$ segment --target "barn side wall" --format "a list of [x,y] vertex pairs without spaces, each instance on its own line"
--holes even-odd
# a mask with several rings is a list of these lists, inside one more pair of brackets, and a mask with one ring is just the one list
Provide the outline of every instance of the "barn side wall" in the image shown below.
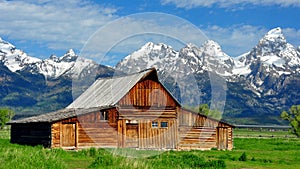
[[179,136],[179,140],[178,149],[193,149],[208,150],[212,148],[225,149],[232,150],[233,146],[232,127],[224,123],[208,118],[204,116],[181,108],[178,114]]
[[19,124],[11,124],[11,143],[15,143],[19,144],[35,146],[38,145],[42,145],[45,147],[50,147],[51,145],[51,124],[49,123],[21,123]]
[[[177,122],[175,118],[157,118],[153,119],[138,119],[133,121],[129,121],[124,119],[119,120],[118,124],[119,128],[119,136],[118,141],[119,139],[118,147],[127,148],[150,149],[175,149],[177,141]],[[156,122],[157,126],[153,126],[151,122]],[[162,126],[162,123],[167,123],[167,127]]]
[[75,138],[73,147],[77,148],[94,147],[113,147],[113,148],[117,147],[117,109],[110,109],[108,110],[104,110],[108,112],[108,120],[104,120],[101,116],[101,112],[93,112],[77,117],[66,119],[52,124],[52,143],[51,147],[66,147],[63,145],[65,137],[63,136],[64,124],[75,124]]

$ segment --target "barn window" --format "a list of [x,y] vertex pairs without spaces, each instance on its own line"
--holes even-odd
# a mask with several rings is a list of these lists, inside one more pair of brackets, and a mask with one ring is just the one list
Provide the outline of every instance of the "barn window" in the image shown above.
[[161,122],[161,128],[167,128],[168,126],[168,122]]
[[104,120],[107,121],[108,119],[108,111],[104,111],[104,110],[100,112],[100,120]]
[[158,128],[158,122],[152,122],[152,128]]

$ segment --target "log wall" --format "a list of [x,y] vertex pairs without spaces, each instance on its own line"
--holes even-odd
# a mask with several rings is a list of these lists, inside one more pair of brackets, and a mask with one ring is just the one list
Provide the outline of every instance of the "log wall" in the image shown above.
[[193,112],[184,109],[180,109],[178,114],[179,130],[179,140],[178,149],[196,149],[207,150],[212,148],[225,149],[231,150],[233,147],[233,142],[232,127],[224,123]]
[[[65,148],[70,148],[93,147],[117,147],[117,109],[111,109],[106,111],[108,112],[108,120],[101,119],[101,112],[92,112],[81,116],[63,120],[52,124],[52,147],[64,147],[63,143],[65,142],[63,133],[64,125],[69,124],[75,124],[75,128],[74,135],[75,135],[74,146],[68,146]],[[68,142],[73,142],[72,140]]]
[[192,149],[207,150],[213,148],[217,148],[216,145],[216,128],[208,127],[193,127],[181,126],[183,127],[179,127],[179,140],[178,149],[188,150]]

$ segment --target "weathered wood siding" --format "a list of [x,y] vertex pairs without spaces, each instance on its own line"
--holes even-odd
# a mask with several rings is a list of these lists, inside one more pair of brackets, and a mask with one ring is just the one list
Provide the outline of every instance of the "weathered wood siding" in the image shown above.
[[23,123],[25,124],[19,123],[21,124],[12,124],[11,127],[11,143],[15,143],[27,145],[31,145],[33,146],[38,145],[42,145],[45,147],[50,147],[51,145],[51,124],[49,123]]
[[[125,120],[119,120],[119,140],[118,147],[128,148],[149,149],[175,149],[177,142],[177,121],[174,119],[170,119],[161,118],[153,120],[139,120],[133,123],[129,123]],[[168,122],[168,127],[161,126],[161,122]],[[152,127],[152,122],[157,122],[157,127]]]
[[232,127],[224,123],[218,121],[193,112],[188,111],[184,109],[180,109],[178,114],[179,128],[179,140],[178,149],[196,149],[207,150],[212,148],[225,149],[231,150],[233,148]]
[[206,127],[210,127],[214,128],[218,126],[219,122],[215,120],[212,120],[206,117],[190,111],[184,109],[180,109],[178,116],[179,124],[181,126],[188,126],[201,127],[205,126]]
[[127,95],[120,100],[118,105],[122,107],[142,107],[147,108],[145,107],[158,108],[167,108],[172,107],[172,108],[176,107],[176,103],[172,97],[165,89],[160,83],[150,79],[146,79],[138,83],[131,89]]
[[[118,134],[119,134],[118,139],[119,140],[118,147],[123,147],[145,149],[175,149],[176,147],[178,129],[177,126],[176,114],[176,110],[155,110],[149,109],[151,110],[135,109],[119,109]],[[166,127],[161,126],[161,122],[165,122],[169,125]],[[157,122],[157,127],[152,127],[152,122]]]
[[196,149],[205,150],[213,148],[216,148],[216,129],[211,127],[194,127],[182,126],[180,127],[179,128],[179,142],[178,149]]
[[[136,84],[118,103],[119,107],[118,112],[119,112],[118,131],[118,147],[130,148],[149,149],[175,149],[176,147],[177,135],[178,131],[177,124],[177,112],[176,108],[178,104],[163,86],[158,82],[154,79],[148,78]],[[168,127],[162,127],[160,122],[166,122],[168,125]],[[152,122],[157,122],[158,126],[153,128]]]
[[[52,147],[63,147],[70,148],[75,147],[79,148],[84,147],[117,147],[117,119],[116,121],[117,115],[117,109],[110,109],[105,111],[109,112],[108,113],[108,120],[101,119],[101,112],[92,112],[82,116],[66,119],[52,124]],[[64,129],[68,126],[75,126],[74,133],[64,133]],[[68,130],[71,131],[71,129]]]

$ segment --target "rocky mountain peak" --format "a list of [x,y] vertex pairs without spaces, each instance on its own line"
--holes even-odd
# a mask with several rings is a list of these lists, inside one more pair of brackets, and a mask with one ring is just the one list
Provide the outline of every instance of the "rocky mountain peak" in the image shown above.
[[0,37],[0,53],[5,53],[3,54],[11,53],[15,50],[15,46],[8,42],[4,40]]
[[67,62],[72,62],[76,61],[76,60],[78,57],[78,55],[76,55],[73,49],[69,49],[60,59],[60,61]]
[[194,44],[190,43],[188,43],[184,48],[180,49],[180,54],[181,56],[190,57],[197,59],[199,59],[198,56],[200,56],[202,52],[202,51],[199,47]]
[[281,28],[280,27],[276,27],[278,28],[275,28],[271,30],[267,33],[266,34],[263,38],[262,41],[268,40],[269,41],[278,42],[282,42],[286,43],[286,39]]
[[147,42],[146,44],[141,47],[138,51],[143,51],[145,52],[158,51],[172,49],[172,47],[167,45],[163,43],[158,43],[156,44],[152,42]]
[[259,42],[255,49],[256,55],[264,56],[272,54],[278,55],[280,51],[282,51],[287,46],[287,42],[285,37],[281,29],[282,28],[276,28],[271,30],[270,30]]
[[221,46],[216,42],[212,40],[208,40],[202,45],[203,51],[203,52],[205,55],[213,57],[218,58],[221,60],[227,60],[231,57],[229,56],[223,52]]
[[216,42],[212,40],[207,40],[207,42],[206,40],[202,46],[203,48],[208,49],[214,50],[221,51],[221,46]]
[[296,48],[291,45],[292,44],[287,43],[286,39],[283,33],[281,28],[277,28],[270,30],[248,54],[244,54],[241,58],[240,56],[239,59],[244,65],[248,65],[252,64],[256,62],[262,63],[262,65],[273,66],[280,67],[286,69],[287,66],[291,66],[293,67],[295,65],[300,64],[299,55],[300,55]]
[[52,54],[49,58],[49,59],[54,61],[55,62],[59,62],[59,57],[55,56],[57,55]]

